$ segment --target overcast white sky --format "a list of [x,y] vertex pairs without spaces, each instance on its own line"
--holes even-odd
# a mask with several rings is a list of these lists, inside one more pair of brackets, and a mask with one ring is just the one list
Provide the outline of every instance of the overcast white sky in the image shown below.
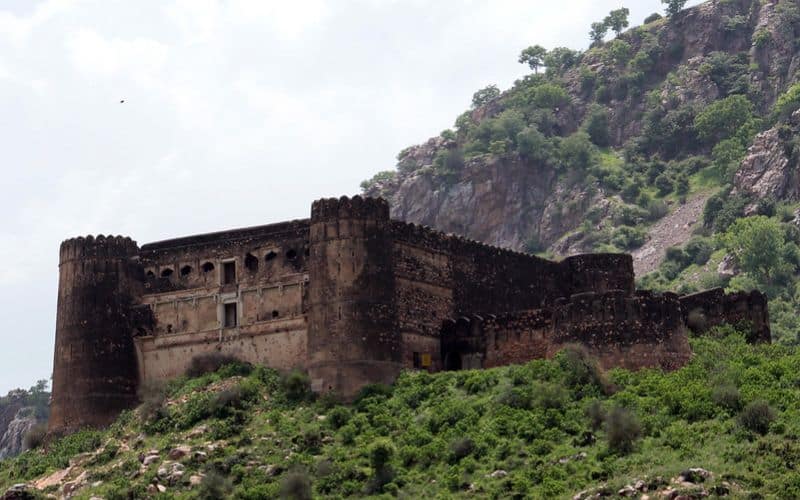
[[[621,0],[467,0],[461,1],[381,0],[277,1],[255,0],[0,0],[0,164],[2,185],[0,243],[0,393],[51,375],[56,308],[58,245],[68,237],[97,233],[129,235],[141,243],[187,234],[307,217],[314,198],[357,193],[360,181],[393,166],[397,151],[447,129],[469,104],[473,91],[493,82],[504,89],[527,71],[515,61],[521,48],[534,44],[586,48],[589,24],[622,5]],[[651,12],[663,10],[659,0],[625,1],[635,25]]]

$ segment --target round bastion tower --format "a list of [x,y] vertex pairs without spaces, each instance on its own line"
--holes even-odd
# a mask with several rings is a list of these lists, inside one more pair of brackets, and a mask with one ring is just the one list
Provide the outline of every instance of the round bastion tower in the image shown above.
[[401,341],[394,302],[395,290],[392,263],[392,245],[388,204],[385,200],[357,197],[316,200],[312,206],[310,233],[308,366],[313,389],[318,392],[333,392],[347,399],[352,398],[366,383],[391,383],[401,369]]
[[70,432],[86,426],[102,426],[110,424],[122,410],[132,407],[137,401],[137,368],[134,344],[131,308],[141,296],[143,284],[143,270],[134,259],[139,250],[137,244],[129,238],[117,236],[87,236],[64,241],[60,248],[58,302],[51,410],[48,430],[52,433]]

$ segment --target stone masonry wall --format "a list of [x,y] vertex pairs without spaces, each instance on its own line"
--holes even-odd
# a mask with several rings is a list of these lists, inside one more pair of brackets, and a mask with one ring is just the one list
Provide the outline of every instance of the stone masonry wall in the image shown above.
[[619,366],[634,369],[646,367],[654,368],[675,369],[686,363],[691,355],[677,294],[638,294],[630,297],[620,290],[606,293],[583,293],[561,301],[548,308],[495,315],[464,317],[443,327],[445,365],[453,354],[479,355],[483,367],[500,366],[551,357],[570,343],[584,345],[604,368]]
[[769,324],[767,299],[765,295],[757,291],[726,294],[722,288],[713,289],[680,297],[684,319],[689,328],[697,333],[701,333],[713,327],[723,323],[747,326],[751,332],[749,340],[755,342],[771,342]]
[[[144,245],[140,253],[140,260],[145,272],[145,293],[141,302],[152,310],[155,321],[152,331],[137,332],[136,344],[140,378],[146,381],[167,379],[182,375],[197,355],[217,353],[233,356],[242,360],[282,369],[306,366],[307,325],[306,314],[308,274],[307,266],[309,220],[300,220],[176,239]],[[231,323],[225,316],[227,307],[235,306],[236,320]],[[226,265],[233,274],[226,277]]]

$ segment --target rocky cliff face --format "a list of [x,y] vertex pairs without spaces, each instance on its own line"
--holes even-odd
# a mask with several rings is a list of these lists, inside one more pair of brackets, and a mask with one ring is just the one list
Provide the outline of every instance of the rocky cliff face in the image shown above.
[[[710,1],[672,17],[625,32],[619,39],[629,45],[631,54],[653,53],[653,61],[637,82],[638,90],[628,82],[633,62],[619,66],[602,51],[590,50],[583,54],[581,62],[561,77],[570,99],[569,105],[554,110],[555,129],[560,136],[576,132],[597,96],[600,81],[610,95],[601,106],[607,111],[611,147],[623,147],[642,135],[648,113],[668,114],[688,105],[699,110],[730,92],[730,82],[722,82],[712,60],[714,53],[741,57],[742,82],[750,87],[758,113],[763,115],[794,80],[800,61],[795,45],[799,23],[785,12],[796,7],[796,2],[785,0]],[[400,170],[393,179],[371,185],[365,193],[389,198],[394,217],[519,250],[547,247],[555,253],[587,251],[581,244],[572,244],[571,237],[591,207],[608,208],[610,196],[598,185],[559,177],[551,168],[523,159],[518,154],[485,155],[468,159],[455,178],[445,180],[437,176],[433,165],[438,152],[453,148],[458,140],[438,137],[404,151],[399,158]],[[786,150],[787,138],[776,128],[758,137],[736,178],[736,189],[779,198],[798,195],[793,162]],[[507,109],[506,94],[471,112],[471,120],[477,125]],[[595,87],[587,90],[586,75],[592,75]],[[690,152],[710,156],[710,149]]]
[[34,407],[21,407],[15,412],[13,417],[4,428],[5,430],[0,436],[0,459],[16,456],[25,449],[25,437],[31,429],[39,423]]
[[[566,228],[574,228],[582,222],[582,215],[590,206],[602,204],[603,193],[597,189],[593,192],[571,185],[570,179],[559,179],[552,169],[531,164],[516,156],[499,157],[485,156],[471,159],[467,162],[463,177],[451,184],[442,184],[430,170],[423,168],[397,181],[375,187],[372,194],[388,195],[392,201],[392,217],[434,227],[443,231],[466,235],[474,239],[495,245],[517,249],[522,249],[534,244],[549,245],[559,238]],[[415,148],[408,154],[424,161],[432,156],[440,143],[433,141]]]
[[797,171],[797,152],[792,141],[800,135],[800,111],[794,113],[789,123],[772,128],[758,135],[754,141],[734,178],[734,185],[735,193],[749,194],[758,199],[766,198],[796,200],[800,197],[800,182]]

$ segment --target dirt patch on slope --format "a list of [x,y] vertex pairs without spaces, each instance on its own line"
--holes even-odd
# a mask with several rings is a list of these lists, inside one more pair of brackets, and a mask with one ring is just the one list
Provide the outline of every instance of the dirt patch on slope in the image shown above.
[[702,193],[695,196],[655,223],[648,231],[648,241],[640,248],[632,252],[635,276],[639,277],[649,272],[656,270],[664,258],[666,249],[672,246],[681,245],[690,238],[695,227],[702,222],[702,212],[710,193]]

